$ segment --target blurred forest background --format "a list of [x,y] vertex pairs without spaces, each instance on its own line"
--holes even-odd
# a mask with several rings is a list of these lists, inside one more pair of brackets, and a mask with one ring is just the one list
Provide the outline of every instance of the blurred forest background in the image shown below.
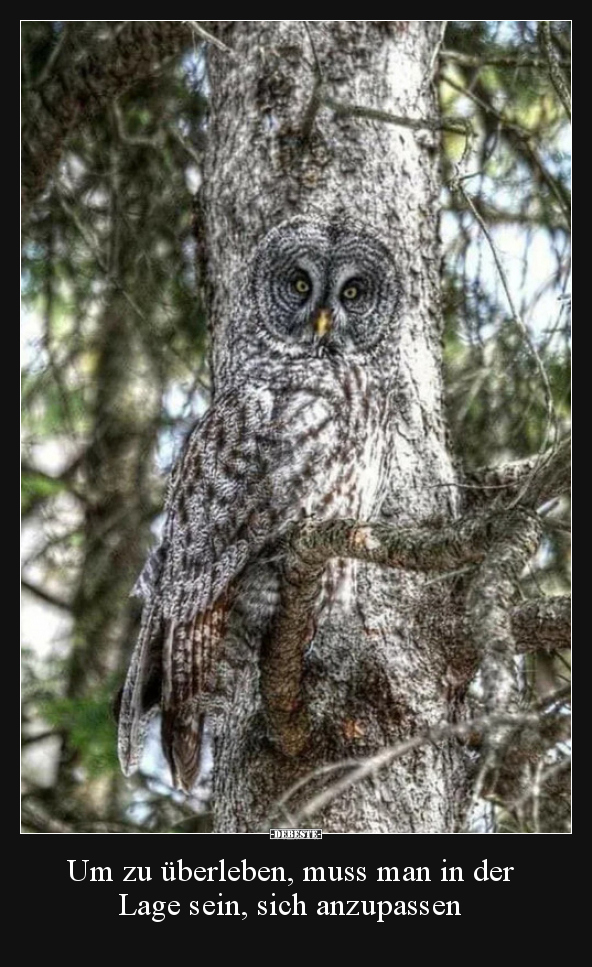
[[[199,214],[195,204],[207,135],[208,89],[206,50],[198,37],[163,58],[157,70],[74,123],[42,191],[33,192],[23,213],[22,474],[22,665],[23,823],[27,832],[111,832],[197,831],[207,829],[207,785],[190,798],[172,790],[157,745],[138,776],[126,781],[118,770],[113,706],[138,629],[139,605],[129,594],[160,524],[167,474],[185,436],[208,403],[208,343],[199,273]],[[435,78],[444,115],[466,118],[468,135],[442,132],[442,280],[446,319],[444,352],[451,444],[465,470],[531,455],[567,429],[569,418],[570,154],[570,21],[448,21]],[[23,122],[26,140],[48,85],[106,54],[122,21],[22,21]],[[523,583],[524,595],[567,591],[569,507],[564,497],[547,510],[545,542]],[[567,652],[524,657],[523,678],[536,697],[565,687],[571,674]],[[491,805],[488,829],[522,831],[520,815]],[[513,315],[518,311],[544,366],[548,385]],[[559,763],[569,754],[562,741],[553,752]],[[23,182],[29,158],[23,152]]]

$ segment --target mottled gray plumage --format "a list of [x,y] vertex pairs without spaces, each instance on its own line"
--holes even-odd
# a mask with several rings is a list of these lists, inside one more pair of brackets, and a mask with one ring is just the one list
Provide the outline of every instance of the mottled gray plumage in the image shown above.
[[159,707],[162,713],[162,741],[175,781],[190,790],[198,775],[202,724],[215,695],[218,663],[229,620],[238,614],[250,639],[261,639],[270,626],[279,603],[282,558],[277,543],[290,525],[306,516],[371,518],[379,508],[388,474],[390,446],[388,430],[392,368],[387,359],[392,350],[399,291],[397,274],[388,250],[371,232],[314,219],[298,218],[273,228],[256,248],[229,332],[227,356],[210,409],[193,431],[172,476],[167,499],[167,518],[161,543],[149,559],[136,587],[144,600],[142,626],[123,691],[119,724],[119,755],[126,774],[137,766],[148,719]]

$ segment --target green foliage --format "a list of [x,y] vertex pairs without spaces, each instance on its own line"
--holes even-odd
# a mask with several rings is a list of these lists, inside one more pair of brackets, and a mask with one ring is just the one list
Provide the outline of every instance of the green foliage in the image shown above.
[[[469,119],[473,132],[459,167],[458,145],[451,145],[444,159],[447,196],[444,301],[446,328],[445,349],[450,423],[460,456],[467,467],[525,456],[537,451],[554,433],[563,431],[569,412],[569,333],[564,298],[569,278],[569,135],[566,113],[551,80],[534,21],[459,21],[448,24],[440,85],[443,109]],[[549,427],[549,404],[535,356],[514,316],[514,307],[526,326],[548,376],[555,426]],[[487,238],[467,201],[466,194],[486,224],[516,306],[511,307]],[[553,21],[553,35],[562,64],[569,55],[569,22]],[[455,190],[457,177],[462,177],[463,191]]]
[[49,699],[41,703],[40,711],[44,720],[58,732],[67,734],[70,748],[77,754],[77,760],[90,778],[113,772],[118,768],[116,749],[116,728],[112,710],[112,691],[104,689],[85,697]]
[[21,477],[21,489],[22,511],[24,516],[30,513],[34,507],[63,490],[64,486],[61,482],[38,473],[25,473]]

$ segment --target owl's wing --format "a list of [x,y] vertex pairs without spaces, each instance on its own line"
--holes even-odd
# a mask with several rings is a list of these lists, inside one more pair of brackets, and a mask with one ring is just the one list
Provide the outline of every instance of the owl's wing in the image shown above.
[[214,693],[217,663],[238,578],[245,566],[306,512],[318,483],[318,470],[337,455],[332,427],[334,412],[329,400],[314,392],[273,393],[264,387],[230,391],[220,395],[193,431],[171,478],[167,501],[167,517],[161,545],[150,557],[135,588],[144,599],[142,625],[123,690],[119,718],[119,756],[126,775],[137,767],[148,722],[160,704],[162,711],[162,742],[175,780],[189,790],[197,779],[202,728],[208,695]]

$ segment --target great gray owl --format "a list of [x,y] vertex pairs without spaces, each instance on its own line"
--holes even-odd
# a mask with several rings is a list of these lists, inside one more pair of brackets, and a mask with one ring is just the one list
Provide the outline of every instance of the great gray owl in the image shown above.
[[123,770],[129,774],[137,765],[148,720],[159,707],[162,714],[162,741],[175,783],[190,791],[198,775],[203,722],[216,687],[217,667],[230,618],[239,611],[245,635],[261,640],[271,625],[279,603],[282,567],[278,541],[290,526],[305,517],[370,519],[378,511],[389,471],[389,412],[393,375],[393,338],[399,295],[397,272],[389,251],[369,230],[314,218],[297,218],[274,227],[259,243],[248,266],[246,282],[229,327],[227,356],[211,406],[192,432],[169,482],[166,522],[160,546],[151,554],[136,587],[144,602],[142,625],[122,694],[119,722],[119,752]]

